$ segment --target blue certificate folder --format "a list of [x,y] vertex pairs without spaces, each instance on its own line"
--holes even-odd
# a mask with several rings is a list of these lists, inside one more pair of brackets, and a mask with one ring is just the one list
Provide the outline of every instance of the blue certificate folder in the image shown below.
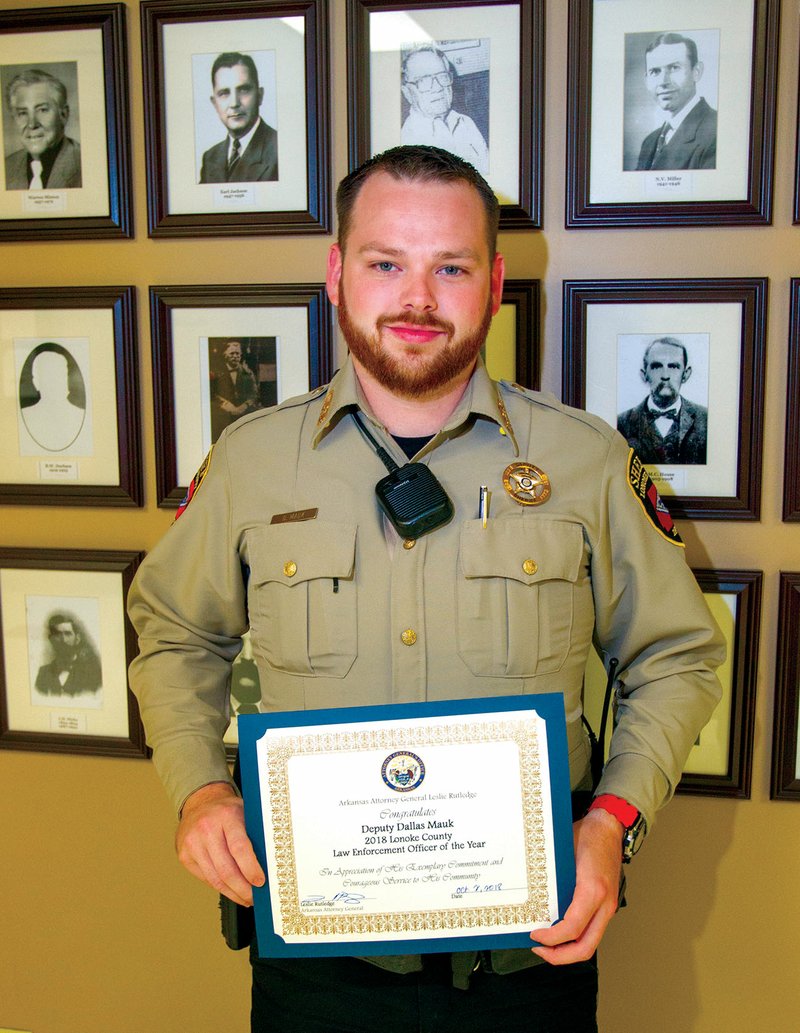
[[260,956],[267,957],[390,955],[530,947],[532,942],[528,933],[518,932],[372,941],[288,943],[276,933],[273,921],[269,881],[273,875],[268,868],[256,745],[268,729],[301,729],[308,726],[404,720],[455,715],[491,715],[496,712],[533,710],[545,721],[549,767],[558,905],[558,921],[562,919],[574,892],[575,870],[565,714],[562,693],[304,711],[240,715],[238,723],[240,760],[246,827],[260,863],[267,874],[266,886],[254,888],[255,923]]

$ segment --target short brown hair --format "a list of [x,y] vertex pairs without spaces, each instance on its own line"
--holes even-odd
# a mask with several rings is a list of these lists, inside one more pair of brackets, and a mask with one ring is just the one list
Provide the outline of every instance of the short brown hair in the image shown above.
[[369,159],[340,182],[336,198],[338,221],[338,243],[343,253],[350,228],[355,201],[366,180],[376,173],[384,172],[396,179],[414,182],[439,182],[452,183],[463,182],[477,190],[485,211],[490,259],[495,255],[500,211],[498,201],[488,183],[472,165],[454,154],[437,147],[422,145],[406,145],[392,148]]

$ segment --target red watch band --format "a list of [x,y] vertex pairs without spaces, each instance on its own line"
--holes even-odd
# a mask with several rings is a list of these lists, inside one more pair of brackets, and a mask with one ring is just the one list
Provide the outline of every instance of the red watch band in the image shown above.
[[639,811],[632,805],[623,799],[610,794],[601,794],[593,800],[588,810],[603,809],[614,817],[627,829],[633,825],[639,816]]

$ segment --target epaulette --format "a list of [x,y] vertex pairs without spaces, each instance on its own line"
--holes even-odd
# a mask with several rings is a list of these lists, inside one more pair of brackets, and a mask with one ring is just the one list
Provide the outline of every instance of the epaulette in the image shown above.
[[327,391],[328,384],[313,389],[309,392],[291,397],[273,406],[259,409],[240,418],[227,429],[228,433],[242,428],[257,420],[266,418],[283,411],[303,406],[315,400]]
[[567,405],[550,392],[544,392],[524,387],[517,383],[503,380],[498,382],[502,388],[509,392],[522,397],[528,401],[578,421],[601,435],[604,439],[609,439],[614,430],[604,419],[584,410]]
[[504,389],[518,393],[530,397],[540,396],[542,393],[526,387],[518,383],[505,380],[500,380],[499,383]]
[[325,384],[313,389],[306,393],[285,400],[273,408],[279,410],[287,408],[291,408],[309,403],[327,391],[329,385]]

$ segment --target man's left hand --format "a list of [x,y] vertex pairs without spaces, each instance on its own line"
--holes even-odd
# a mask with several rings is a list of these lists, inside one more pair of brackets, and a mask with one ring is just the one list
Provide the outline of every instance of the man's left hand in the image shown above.
[[587,960],[593,956],[609,922],[617,910],[621,869],[623,825],[606,811],[596,808],[573,826],[576,864],[576,885],[573,899],[565,914],[563,921],[549,928],[536,930],[530,937],[542,945],[532,948],[533,952],[550,964],[564,965]]

